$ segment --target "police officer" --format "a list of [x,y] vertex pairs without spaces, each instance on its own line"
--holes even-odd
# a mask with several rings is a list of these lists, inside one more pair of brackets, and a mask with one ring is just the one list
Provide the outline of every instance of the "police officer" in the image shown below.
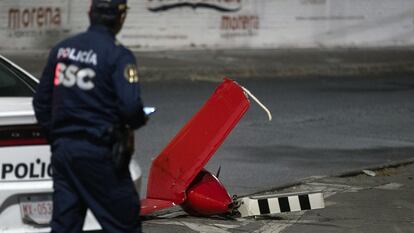
[[135,58],[131,52],[115,40],[115,36],[120,30],[124,22],[128,8],[126,0],[92,0],[89,16],[91,25],[87,31],[58,43],[51,51],[33,102],[37,120],[49,138],[52,150],[53,183],[54,187],[53,202],[52,232],[62,233],[69,232],[81,232],[87,208],[92,211],[105,232],[118,233],[141,232],[141,224],[139,219],[140,203],[128,169],[116,169],[113,161],[114,127],[120,125],[135,129],[145,124],[146,120],[140,95],[140,87]]

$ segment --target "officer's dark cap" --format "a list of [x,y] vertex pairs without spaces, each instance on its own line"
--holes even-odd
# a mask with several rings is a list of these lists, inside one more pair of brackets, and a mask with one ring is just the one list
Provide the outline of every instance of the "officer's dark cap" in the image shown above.
[[91,8],[91,12],[103,15],[116,15],[125,12],[128,8],[127,4],[127,0],[92,0]]

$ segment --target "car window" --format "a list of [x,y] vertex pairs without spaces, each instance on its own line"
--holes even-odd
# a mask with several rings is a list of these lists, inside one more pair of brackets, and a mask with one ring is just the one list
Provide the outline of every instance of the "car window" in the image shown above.
[[21,79],[21,77],[4,64],[0,62],[0,97],[32,97],[34,93],[33,89],[25,82]]

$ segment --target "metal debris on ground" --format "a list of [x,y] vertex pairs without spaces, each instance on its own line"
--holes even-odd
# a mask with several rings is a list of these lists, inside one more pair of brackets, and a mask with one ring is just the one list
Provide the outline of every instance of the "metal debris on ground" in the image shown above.
[[371,170],[362,170],[363,173],[369,176],[374,177],[377,175],[376,172],[375,172]]

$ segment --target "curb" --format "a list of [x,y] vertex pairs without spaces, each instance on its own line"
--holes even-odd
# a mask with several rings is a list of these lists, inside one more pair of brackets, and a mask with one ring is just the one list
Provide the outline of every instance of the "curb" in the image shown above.
[[[265,190],[245,195],[236,196],[240,199],[246,197],[273,194],[278,191],[301,185],[308,183],[313,182],[329,177],[346,177],[355,176],[363,174],[362,170],[371,170],[375,171],[387,168],[395,168],[409,165],[414,164],[414,156],[413,158],[387,163],[369,166],[344,172],[334,175],[314,177],[305,178],[300,180],[300,181],[289,183],[288,184]],[[182,212],[182,209],[178,206],[165,210],[152,215],[146,216],[143,219],[143,221],[147,221],[160,218]]]
[[272,193],[293,187],[301,185],[323,179],[329,177],[337,177],[341,178],[355,176],[363,174],[363,170],[371,170],[376,171],[388,168],[395,168],[403,166],[414,164],[414,156],[413,158],[402,160],[386,163],[375,165],[365,167],[356,169],[354,169],[336,174],[326,176],[310,177],[302,179],[301,180],[276,187],[266,190],[261,191],[246,195],[240,196],[237,197],[243,197],[255,195],[260,195],[268,193]]
[[362,174],[363,174],[362,170],[369,170],[376,171],[388,168],[395,168],[409,165],[414,164],[414,158],[410,158],[410,159],[403,160],[387,163],[381,165],[373,166],[366,167],[362,169],[348,171],[335,176],[333,177],[339,177],[341,178],[355,176]]

